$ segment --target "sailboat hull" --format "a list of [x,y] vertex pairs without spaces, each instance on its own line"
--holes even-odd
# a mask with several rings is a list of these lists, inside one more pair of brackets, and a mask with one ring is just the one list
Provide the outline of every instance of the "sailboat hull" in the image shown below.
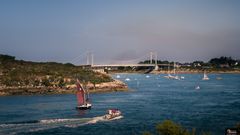
[[76,109],[83,110],[91,109],[92,105],[88,103],[89,104],[80,105],[76,107]]
[[204,73],[204,78],[203,76],[202,80],[209,80],[209,79],[206,73]]

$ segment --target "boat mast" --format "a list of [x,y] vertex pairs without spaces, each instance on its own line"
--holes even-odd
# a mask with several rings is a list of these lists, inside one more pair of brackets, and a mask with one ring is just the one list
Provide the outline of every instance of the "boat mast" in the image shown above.
[[174,61],[174,65],[173,67],[174,69],[173,68],[174,76],[176,74],[175,71],[175,63]]
[[170,62],[168,65],[168,75],[170,75]]
[[89,92],[88,88],[86,88],[87,98],[86,100],[90,99],[89,98]]

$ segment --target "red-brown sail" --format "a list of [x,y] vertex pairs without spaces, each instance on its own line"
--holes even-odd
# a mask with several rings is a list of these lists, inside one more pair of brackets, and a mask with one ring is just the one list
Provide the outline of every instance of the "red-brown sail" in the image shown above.
[[78,91],[77,94],[77,99],[78,105],[83,105],[84,103],[84,92],[82,91]]
[[77,86],[77,91],[78,89],[77,94],[77,99],[78,105],[83,105],[85,102],[85,94],[83,89],[79,81],[78,79],[76,84]]

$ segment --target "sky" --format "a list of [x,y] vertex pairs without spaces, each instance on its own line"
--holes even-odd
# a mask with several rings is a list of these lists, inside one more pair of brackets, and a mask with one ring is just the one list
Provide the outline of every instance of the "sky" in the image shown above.
[[135,63],[140,60],[148,59],[151,51],[157,53],[158,59],[183,62],[189,62],[197,60],[207,61],[214,57],[226,56],[230,56],[236,59],[240,59],[240,0],[0,0],[0,54],[7,54],[16,56],[17,59],[22,59],[32,61],[52,61],[65,63],[70,62],[76,64],[86,64],[87,59],[87,55],[90,51],[94,56],[94,63],[98,64],[123,63]]

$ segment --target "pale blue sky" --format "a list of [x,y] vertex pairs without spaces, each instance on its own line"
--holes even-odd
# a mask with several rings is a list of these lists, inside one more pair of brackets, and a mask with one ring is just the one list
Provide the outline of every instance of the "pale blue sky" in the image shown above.
[[36,61],[46,61],[69,62],[81,54],[82,57],[75,61],[75,64],[86,62],[86,58],[82,55],[88,51],[94,52],[96,63],[110,63],[113,61],[135,59],[147,55],[148,51],[157,51],[159,59],[186,62],[194,60],[201,60],[206,61],[213,57],[225,56],[229,56],[240,59],[240,0],[117,0],[19,0],[0,0],[0,53],[13,55],[20,59]]

